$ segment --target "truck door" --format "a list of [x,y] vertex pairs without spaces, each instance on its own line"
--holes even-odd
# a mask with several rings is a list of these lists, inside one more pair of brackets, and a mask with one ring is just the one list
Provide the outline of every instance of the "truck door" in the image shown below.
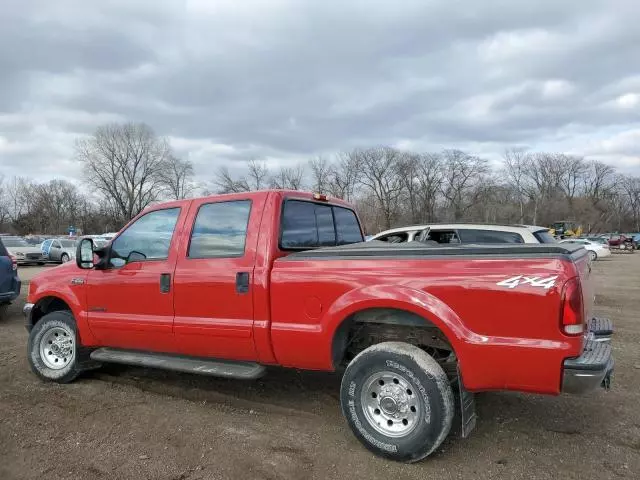
[[102,345],[128,349],[168,352],[175,351],[175,340],[173,334],[173,277],[178,248],[171,248],[172,240],[177,242],[178,235],[173,235],[180,219],[186,217],[186,205],[151,211],[141,216],[113,241],[111,249],[112,253],[109,268],[102,270],[90,270],[87,279],[87,306],[89,326]]
[[201,199],[193,202],[187,219],[185,240],[177,262],[174,289],[174,305],[175,309],[174,330],[178,347],[181,352],[190,355],[240,360],[253,360],[257,359],[253,338],[253,274],[260,222],[263,206],[249,196],[232,200]]

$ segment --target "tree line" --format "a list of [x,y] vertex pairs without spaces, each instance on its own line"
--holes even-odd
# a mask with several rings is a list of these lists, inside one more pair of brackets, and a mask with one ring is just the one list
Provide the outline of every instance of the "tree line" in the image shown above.
[[459,149],[447,149],[437,152],[414,152],[386,146],[360,148],[305,160],[292,165],[274,168],[265,161],[250,160],[234,173],[222,165],[208,182],[198,185],[194,180],[193,164],[175,156],[167,139],[158,136],[145,124],[127,123],[101,126],[91,136],[77,140],[75,155],[81,167],[84,188],[63,180],[40,183],[21,177],[0,179],[0,232],[63,234],[71,224],[85,233],[100,233],[117,230],[147,206],[162,200],[186,198],[195,194],[226,193],[272,188],[310,190],[344,199],[356,205],[368,234],[401,225],[441,222],[521,223],[548,226],[559,220],[574,220],[590,232],[622,231],[640,231],[640,177],[620,173],[608,164],[574,155],[513,149],[506,150],[498,162]]
[[291,167],[270,169],[265,162],[248,161],[245,175],[233,177],[226,167],[220,167],[214,179],[215,191],[222,193],[245,191],[268,187],[277,188],[307,189],[345,199],[355,204],[368,232],[373,233],[396,226],[438,222],[472,222],[539,225],[548,226],[558,220],[572,220],[582,225],[584,230],[593,232],[640,231],[640,178],[619,173],[611,166],[601,162],[563,153],[531,152],[521,149],[507,149],[497,163],[473,154],[456,149],[422,153],[382,146],[339,153],[331,158],[318,157]]

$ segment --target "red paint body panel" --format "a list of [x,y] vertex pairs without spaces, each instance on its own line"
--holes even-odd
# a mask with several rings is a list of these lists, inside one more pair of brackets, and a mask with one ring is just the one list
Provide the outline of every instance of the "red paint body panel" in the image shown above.
[[[586,255],[576,263],[562,258],[458,257],[326,259],[293,259],[278,248],[282,203],[287,197],[313,201],[311,194],[289,191],[265,191],[222,195],[155,206],[151,210],[180,206],[181,212],[167,261],[135,262],[119,269],[83,271],[71,263],[47,272],[32,281],[28,301],[35,303],[47,296],[57,296],[69,304],[77,320],[83,345],[108,346],[260,362],[304,369],[332,370],[332,343],[339,325],[352,314],[370,308],[395,308],[413,312],[440,328],[456,352],[466,387],[473,391],[503,389],[559,394],[563,359],[581,354],[583,336],[569,337],[560,332],[560,311],[562,288],[568,279],[580,276],[586,315],[590,315],[593,295]],[[189,259],[187,255],[191,230],[199,207],[206,203],[236,200],[252,200],[244,256],[229,258]],[[558,275],[554,287],[547,289],[524,284],[512,289],[496,283],[517,275],[548,277]],[[249,293],[236,292],[236,273],[250,273]],[[172,287],[169,293],[159,293],[159,274],[172,273]],[[86,285],[71,285],[71,278],[86,278]],[[350,206],[343,201],[329,200],[336,205]]]

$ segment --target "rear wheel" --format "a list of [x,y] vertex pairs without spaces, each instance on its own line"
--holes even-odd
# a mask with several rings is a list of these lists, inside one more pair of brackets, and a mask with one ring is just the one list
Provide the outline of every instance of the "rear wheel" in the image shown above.
[[68,255],[69,254],[63,253],[61,257],[61,262],[63,263],[67,263],[70,259]]
[[400,342],[386,342],[369,347],[353,359],[346,369],[341,386],[341,402],[343,414],[356,437],[370,450],[376,454],[396,461],[411,462],[419,461],[434,452],[449,433],[454,415],[454,397],[446,374],[434,359],[418,347]]
[[589,256],[591,260],[592,261],[598,260],[597,259],[598,257],[596,252],[594,251],[589,251]]

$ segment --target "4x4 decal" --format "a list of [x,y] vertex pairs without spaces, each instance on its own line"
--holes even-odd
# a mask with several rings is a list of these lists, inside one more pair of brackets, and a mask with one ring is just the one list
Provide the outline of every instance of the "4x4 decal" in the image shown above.
[[555,285],[558,275],[546,277],[534,276],[531,277],[522,275],[516,275],[518,276],[511,277],[496,283],[496,285],[506,287],[510,289],[525,285],[529,285],[533,287],[538,287],[546,289],[550,289]]

